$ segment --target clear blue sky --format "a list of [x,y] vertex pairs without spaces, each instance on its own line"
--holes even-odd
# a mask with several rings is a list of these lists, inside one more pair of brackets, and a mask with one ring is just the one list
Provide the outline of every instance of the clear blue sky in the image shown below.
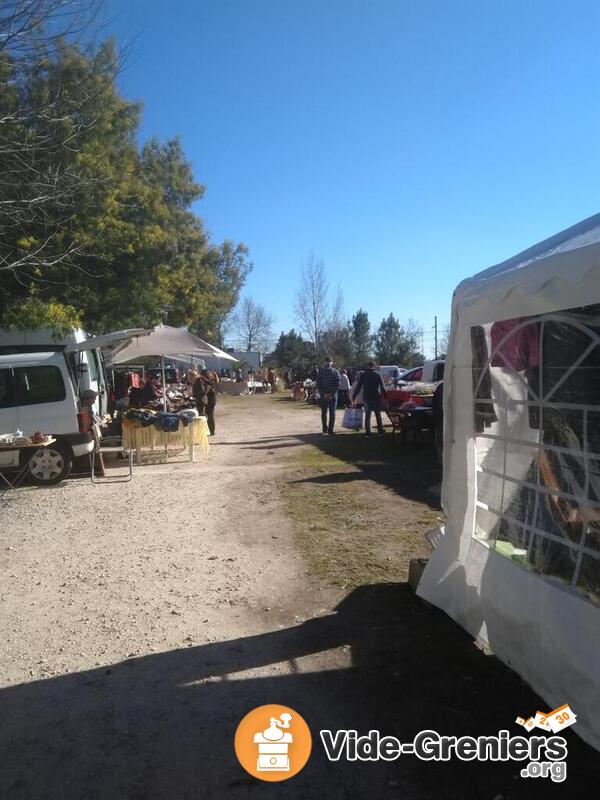
[[312,249],[324,259],[331,283],[343,286],[348,316],[362,305],[375,325],[392,310],[402,320],[413,316],[430,331],[436,313],[441,323],[448,321],[453,288],[460,280],[600,210],[600,3],[577,0],[498,0],[494,2],[422,0],[109,0],[107,30],[134,47],[120,82],[126,96],[144,101],[142,138],[180,136],[198,178],[208,189],[198,208],[215,240],[230,238],[248,244],[255,267],[244,291],[273,310],[279,331],[293,326],[292,299],[300,268]]

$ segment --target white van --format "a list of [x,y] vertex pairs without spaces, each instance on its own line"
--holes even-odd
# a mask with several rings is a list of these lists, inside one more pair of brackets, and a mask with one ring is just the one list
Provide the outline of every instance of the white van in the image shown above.
[[139,328],[123,330],[91,337],[80,328],[74,328],[65,335],[58,335],[50,328],[24,330],[12,329],[0,329],[0,355],[20,354],[46,352],[55,352],[64,353],[74,378],[76,393],[79,398],[86,389],[95,392],[97,396],[92,407],[95,414],[101,417],[108,412],[108,382],[101,348],[111,348],[134,337],[145,336],[152,332],[153,328]]
[[[75,458],[86,455],[93,451],[92,417],[80,398],[87,389],[100,394],[91,409],[97,414],[106,412],[106,381],[100,348],[114,345],[136,336],[148,335],[153,329],[132,329],[90,338],[79,330],[45,348],[38,341],[51,337],[51,332],[0,331],[0,433],[9,433],[21,430],[26,437],[38,431],[51,435],[57,442],[36,452],[30,463],[31,479],[40,484],[55,483],[69,475]],[[19,453],[10,452],[0,453],[0,465],[19,467]],[[82,340],[65,343],[65,339]]]
[[[37,483],[44,484],[57,483],[70,473],[75,457],[83,456],[93,451],[94,445],[90,415],[81,409],[75,386],[75,377],[69,367],[64,352],[36,352],[0,356],[0,432],[10,433],[20,430],[28,437],[37,431],[50,434],[56,442],[36,452],[30,462],[30,476]],[[5,467],[19,467],[19,452],[8,451],[0,454],[0,464]]]
[[6,355],[20,353],[49,352],[54,351],[67,353],[74,371],[78,396],[85,390],[92,390],[98,395],[93,407],[98,416],[106,415],[108,406],[108,386],[101,352],[98,346],[88,349],[78,348],[91,338],[81,328],[74,328],[65,336],[57,336],[50,327],[28,330],[6,329],[0,330],[0,355]]

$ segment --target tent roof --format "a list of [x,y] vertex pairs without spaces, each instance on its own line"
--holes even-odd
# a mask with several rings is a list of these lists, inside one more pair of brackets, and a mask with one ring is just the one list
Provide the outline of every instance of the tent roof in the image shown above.
[[165,325],[157,325],[149,335],[134,339],[126,344],[116,349],[112,356],[113,363],[123,363],[135,360],[144,356],[173,356],[180,353],[191,353],[195,356],[200,357],[217,356],[234,360],[231,356],[185,330]]
[[533,294],[552,279],[557,278],[572,284],[580,282],[592,269],[600,264],[600,214],[596,214],[534,245],[506,260],[488,268],[461,282],[457,288],[456,295],[462,300],[468,300],[484,294],[491,300],[496,302],[504,298],[508,292],[518,285],[526,284],[525,288],[528,293]]

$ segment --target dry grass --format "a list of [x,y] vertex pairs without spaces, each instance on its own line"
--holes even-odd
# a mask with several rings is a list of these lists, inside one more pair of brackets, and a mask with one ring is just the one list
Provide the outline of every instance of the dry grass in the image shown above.
[[[415,498],[414,485],[403,490],[401,477],[397,473],[399,454],[390,442],[380,439],[366,440],[359,434],[346,434],[334,439],[323,438],[323,446],[311,445],[295,458],[297,472],[290,476],[283,489],[284,498],[299,548],[306,560],[310,570],[332,585],[345,588],[385,581],[406,581],[410,558],[427,555],[428,550],[423,533],[441,522],[441,512],[421,497]],[[416,450],[414,461],[418,464],[429,459]],[[407,457],[404,451],[401,461]]]

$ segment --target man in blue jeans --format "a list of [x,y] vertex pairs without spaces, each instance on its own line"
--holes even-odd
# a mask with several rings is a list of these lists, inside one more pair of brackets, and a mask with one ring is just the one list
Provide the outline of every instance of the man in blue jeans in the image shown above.
[[387,394],[380,373],[376,371],[374,362],[370,361],[366,370],[362,372],[352,397],[353,402],[362,388],[363,392],[363,403],[365,410],[365,435],[371,438],[371,413],[375,414],[376,421],[379,435],[385,433],[383,426],[381,414],[381,398],[387,398]]
[[318,372],[316,380],[316,384],[320,398],[320,402],[323,434],[334,435],[334,430],[336,410],[339,390],[341,381],[339,371],[332,367],[332,359],[328,357],[324,360],[324,366]]

